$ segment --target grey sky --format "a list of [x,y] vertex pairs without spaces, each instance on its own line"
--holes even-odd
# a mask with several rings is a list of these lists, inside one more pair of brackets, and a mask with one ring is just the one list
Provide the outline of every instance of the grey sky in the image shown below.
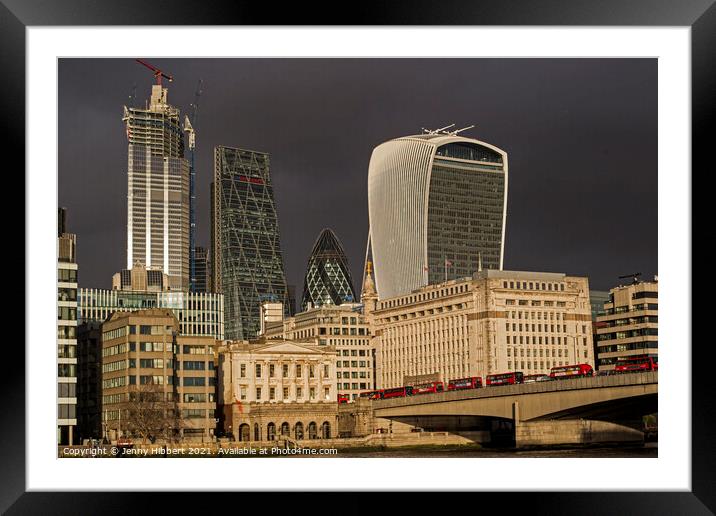
[[[209,184],[212,178],[214,145],[227,145],[269,152],[288,284],[296,284],[299,299],[309,252],[322,227],[332,227],[345,248],[356,283],[360,282],[368,226],[367,203],[367,170],[372,149],[383,141],[454,123],[459,127],[475,124],[476,128],[462,134],[492,143],[509,153],[509,181],[505,269],[563,272],[589,276],[591,288],[605,290],[617,284],[619,275],[642,271],[644,279],[657,274],[657,59],[152,59],[147,60],[175,77],[169,88],[168,101],[187,112],[199,79],[203,80],[197,128],[197,244],[209,245]],[[59,205],[68,208],[68,229],[77,234],[80,287],[111,287],[111,275],[126,266],[127,141],[120,116],[135,83],[138,104],[148,98],[153,78],[151,72],[131,59],[61,59],[59,63]]]

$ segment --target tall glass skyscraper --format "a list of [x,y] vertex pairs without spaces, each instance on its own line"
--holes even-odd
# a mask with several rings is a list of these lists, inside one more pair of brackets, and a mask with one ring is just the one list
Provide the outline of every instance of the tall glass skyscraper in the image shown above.
[[123,119],[125,123],[128,142],[128,220],[127,269],[132,269],[136,263],[141,263],[148,269],[160,269],[168,276],[172,289],[187,289],[189,285],[189,206],[189,162],[184,157],[184,141],[178,109],[167,103],[167,89],[159,85],[153,85],[149,106],[143,109],[125,106]]
[[326,305],[340,305],[344,303],[358,303],[346,255],[338,239],[331,229],[325,228],[319,235],[313,247],[308,263],[304,282],[302,302],[302,311]]
[[218,145],[214,153],[214,181],[211,187],[212,194],[211,269],[213,291],[224,294],[225,322],[225,338],[233,340],[245,340],[256,337],[260,327],[260,303],[269,300],[282,302],[287,316],[288,298],[280,242],[278,221],[271,184],[269,154]]
[[383,143],[374,149],[369,165],[368,192],[370,231],[369,244],[375,269],[375,282],[378,296],[382,299],[409,293],[425,285],[472,275],[478,269],[502,269],[507,202],[508,166],[506,153],[495,146],[451,133],[433,131],[425,134],[402,137]]

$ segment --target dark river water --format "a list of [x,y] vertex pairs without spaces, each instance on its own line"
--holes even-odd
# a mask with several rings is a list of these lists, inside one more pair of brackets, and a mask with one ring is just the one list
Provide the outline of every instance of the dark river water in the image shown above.
[[362,457],[367,458],[384,458],[388,457],[401,458],[431,458],[459,458],[463,457],[474,458],[496,458],[500,457],[509,458],[548,458],[552,457],[567,458],[658,458],[658,447],[654,444],[648,444],[643,446],[628,446],[564,448],[518,450],[510,449],[492,449],[465,447],[433,448],[417,449],[419,448],[380,450],[339,450],[337,457],[350,458]]

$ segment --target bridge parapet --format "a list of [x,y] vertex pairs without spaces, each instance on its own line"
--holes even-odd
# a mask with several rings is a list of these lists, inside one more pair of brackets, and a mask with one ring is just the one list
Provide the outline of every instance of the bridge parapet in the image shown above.
[[589,389],[600,389],[613,387],[647,385],[658,384],[658,372],[647,372],[643,373],[633,373],[549,381],[526,384],[484,387],[477,389],[446,391],[442,393],[416,395],[405,398],[395,398],[384,400],[371,400],[372,408],[375,410],[414,405],[430,404],[472,399],[508,397],[564,391],[571,391]]

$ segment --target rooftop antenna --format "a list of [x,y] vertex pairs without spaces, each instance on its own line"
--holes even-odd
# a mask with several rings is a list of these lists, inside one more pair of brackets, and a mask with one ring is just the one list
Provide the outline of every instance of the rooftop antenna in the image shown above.
[[472,125],[456,130],[449,133],[451,135],[456,135],[460,133],[461,132],[471,129],[475,127],[475,125]]
[[636,284],[640,281],[638,280],[639,276],[641,276],[642,273],[641,272],[637,272],[637,273],[620,276],[619,275],[619,279],[633,278],[633,283]]
[[436,134],[440,132],[444,132],[447,129],[454,126],[455,125],[454,123],[439,129],[429,130],[431,129],[422,128],[425,133],[429,134]]

